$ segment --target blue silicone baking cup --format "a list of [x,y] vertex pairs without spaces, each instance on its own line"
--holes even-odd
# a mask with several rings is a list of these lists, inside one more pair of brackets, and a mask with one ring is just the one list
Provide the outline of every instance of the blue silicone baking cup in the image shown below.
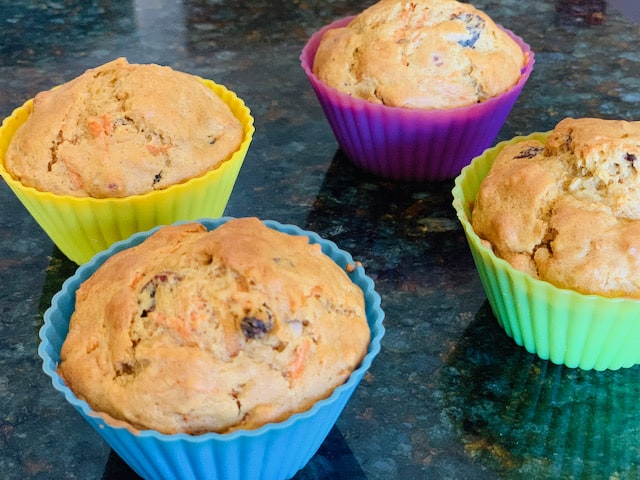
[[[371,339],[366,355],[345,383],[336,388],[328,398],[318,401],[307,411],[295,414],[281,422],[268,424],[255,430],[240,430],[225,434],[209,433],[200,435],[176,434],[164,434],[151,430],[137,430],[113,421],[95,411],[68,388],[57,372],[61,348],[68,331],[69,321],[75,305],[75,294],[79,286],[111,256],[120,251],[138,245],[160,227],[135,234],[125,240],[114,243],[110,248],[97,254],[87,263],[78,268],[74,275],[65,281],[61,289],[52,299],[52,304],[44,314],[44,323],[39,333],[41,341],[38,352],[43,361],[43,370],[52,380],[53,385],[125,462],[138,474],[146,479],[199,479],[206,478],[230,480],[262,479],[267,480],[289,479],[307,464],[319,448],[338,418],[349,399],[380,350],[380,343],[385,331],[383,324],[384,315],[379,294],[375,290],[374,283],[361,265],[355,263],[351,255],[317,234],[298,227],[265,219],[265,226],[287,234],[308,236],[310,243],[320,244],[322,251],[347,272],[347,266],[356,266],[347,275],[364,293],[367,320],[371,333]],[[211,231],[232,218],[224,217],[216,219],[202,219],[197,221]]]

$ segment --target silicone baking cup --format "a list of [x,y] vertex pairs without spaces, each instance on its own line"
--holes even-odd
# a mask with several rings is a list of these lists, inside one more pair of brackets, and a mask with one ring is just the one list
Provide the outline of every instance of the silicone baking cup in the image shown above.
[[[139,244],[158,228],[135,234],[126,240],[114,243],[109,249],[96,255],[64,283],[60,291],[53,297],[51,307],[44,313],[44,324],[40,331],[41,341],[38,352],[43,360],[43,370],[52,380],[53,385],[128,465],[141,476],[147,479],[177,479],[216,478],[228,480],[255,479],[274,480],[290,478],[310,460],[323,442],[365,373],[380,350],[380,343],[385,331],[383,324],[384,314],[372,279],[366,275],[363,267],[355,264],[351,255],[315,233],[303,230],[298,227],[267,220],[264,224],[286,234],[307,236],[311,243],[320,244],[322,251],[343,268],[356,265],[348,274],[352,281],[361,288],[364,294],[367,320],[371,333],[371,340],[365,357],[345,383],[335,389],[329,397],[319,401],[309,410],[293,415],[283,422],[268,424],[256,430],[241,430],[226,434],[209,433],[196,436],[181,434],[168,435],[149,430],[139,431],[115,424],[91,409],[86,402],[77,398],[57,373],[61,347],[67,334],[70,317],[74,309],[76,289],[108,258],[117,252]],[[198,220],[209,230],[214,229],[230,219],[230,217]]]
[[493,143],[529,77],[534,67],[534,54],[524,41],[507,29],[502,29],[520,45],[528,60],[517,83],[509,90],[484,102],[461,108],[445,110],[414,110],[376,104],[342,93],[320,81],[313,71],[313,61],[323,35],[328,30],[345,26],[355,17],[351,16],[331,23],[312,35],[300,54],[301,65],[308,78],[341,149],[354,164],[365,171],[386,179],[412,182],[441,180],[453,178],[460,173],[461,169]]
[[146,230],[157,225],[168,224],[181,220],[193,220],[205,217],[213,218],[222,216],[252,139],[254,131],[254,120],[249,109],[235,93],[210,80],[200,79],[202,83],[213,91],[227,104],[243,126],[244,136],[238,150],[216,168],[200,176],[162,190],[157,190],[144,194],[118,198],[96,198],[54,194],[40,191],[22,184],[11,176],[4,166],[5,153],[15,132],[27,119],[32,109],[33,98],[14,110],[0,125],[0,174],[28,211],[56,245],[67,257],[78,264],[86,262],[96,253],[103,250],[116,241],[124,239],[136,232]]
[[640,301],[583,294],[571,290],[559,288],[516,269],[503,259],[497,257],[489,247],[483,244],[471,225],[472,206],[483,180],[488,173],[499,152],[507,145],[530,139],[537,139],[544,143],[549,133],[538,132],[499,143],[474,159],[456,179],[453,191],[453,204],[463,228],[491,308],[501,327],[520,346],[544,359],[573,368],[603,370],[630,367],[640,362]]

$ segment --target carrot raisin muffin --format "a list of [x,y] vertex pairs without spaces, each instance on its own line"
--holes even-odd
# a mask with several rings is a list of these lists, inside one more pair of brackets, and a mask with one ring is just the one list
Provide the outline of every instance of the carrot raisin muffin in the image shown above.
[[145,193],[172,185],[200,175],[216,167],[238,149],[243,137],[242,126],[225,103],[195,76],[155,64],[129,64],[126,59],[120,58],[85,73],[55,89],[39,93],[35,98],[30,116],[15,134],[6,153],[5,166],[9,173],[22,184],[51,193],[95,198],[120,197]]
[[517,268],[557,286],[589,294],[640,298],[640,122],[586,118],[577,119],[565,118],[556,127],[544,143],[530,140],[508,145],[499,153],[481,186],[472,211],[472,225],[475,232],[493,248],[494,252]]
[[232,219],[210,232],[197,222],[162,228],[140,245],[113,255],[79,288],[67,338],[62,348],[59,372],[69,387],[94,409],[141,429],[151,429],[166,433],[184,432],[194,434],[258,428],[266,423],[280,421],[326,397],[349,377],[367,352],[370,334],[366,319],[363,294],[342,269],[304,236],[287,235],[267,227],[256,218]]
[[486,14],[471,5],[451,0],[382,0],[359,14],[345,27],[328,30],[321,41],[314,60],[313,71],[320,80],[342,92],[375,103],[413,109],[448,109],[466,106],[486,100],[511,88],[520,78],[522,69],[527,61],[521,47]]

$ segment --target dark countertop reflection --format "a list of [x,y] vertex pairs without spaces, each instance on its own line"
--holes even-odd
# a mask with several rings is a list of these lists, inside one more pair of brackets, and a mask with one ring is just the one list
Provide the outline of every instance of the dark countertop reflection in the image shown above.
[[[638,478],[640,454],[640,366],[615,372],[587,372],[565,368],[538,359],[517,346],[498,328],[489,308],[451,202],[452,181],[411,185],[388,182],[360,173],[342,156],[297,59],[309,35],[335,18],[355,14],[372,1],[291,0],[236,2],[197,0],[106,0],[34,2],[21,0],[2,6],[0,25],[0,113],[4,117],[31,96],[116,57],[125,55],[131,62],[156,62],[216,80],[237,93],[252,108],[257,131],[225,213],[234,216],[254,215],[314,230],[351,252],[375,280],[383,301],[387,331],[381,351],[320,451],[296,479],[535,478]],[[2,181],[0,186],[0,479],[123,479],[136,477],[50,385],[37,354],[38,330],[50,299],[75,268],[50,242]],[[640,119],[640,26],[604,1],[563,1],[479,0],[473,3],[529,42],[536,54],[535,70],[497,140],[550,128],[565,116]]]

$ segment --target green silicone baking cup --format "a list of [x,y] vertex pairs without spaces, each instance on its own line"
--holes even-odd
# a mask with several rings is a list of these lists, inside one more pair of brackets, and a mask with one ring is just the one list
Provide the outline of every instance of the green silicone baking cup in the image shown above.
[[499,152],[507,145],[531,139],[536,139],[545,142],[549,132],[538,132],[525,136],[520,136],[498,144],[472,160],[456,179],[453,191],[453,206],[462,225],[483,286],[493,313],[502,329],[520,346],[544,359],[573,368],[600,370],[626,368],[640,363],[640,301],[626,298],[614,298],[582,294],[572,290],[559,288],[547,282],[536,279],[527,274],[512,267],[509,263],[495,255],[490,248],[483,244],[471,225],[471,209],[481,183]]

